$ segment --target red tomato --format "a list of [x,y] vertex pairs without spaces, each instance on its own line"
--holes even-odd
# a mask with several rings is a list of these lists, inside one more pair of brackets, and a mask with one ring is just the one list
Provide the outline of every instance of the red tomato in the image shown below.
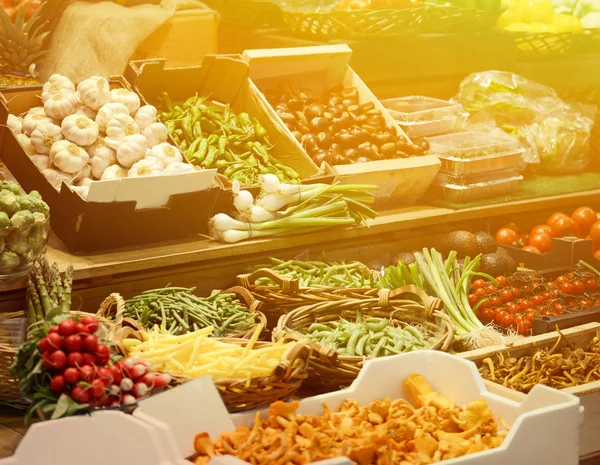
[[518,299],[522,297],[522,294],[519,288],[517,287],[513,287],[511,290],[511,292],[513,296],[514,299]]
[[573,287],[573,293],[576,295],[580,295],[584,293],[585,291],[585,285],[579,280],[577,280],[572,283]]
[[536,306],[538,306],[542,305],[545,301],[544,297],[541,295],[536,295],[531,298],[532,303]]
[[574,290],[573,286],[572,284],[567,282],[568,283],[563,283],[560,287],[560,292],[570,295],[573,294]]
[[488,284],[482,279],[478,279],[472,283],[472,288],[476,290],[479,289],[483,288]]
[[598,286],[598,282],[594,279],[589,278],[591,279],[587,279],[584,281],[585,289],[588,291],[593,291],[597,290]]
[[576,223],[577,223],[583,235],[587,235],[593,225],[598,221],[597,216],[594,210],[588,207],[580,207],[571,215],[571,219]]
[[555,281],[559,283],[562,283],[569,282],[569,278],[565,277],[567,276],[562,276],[557,277]]
[[594,252],[594,258],[598,260],[600,260],[600,249],[599,249]]
[[495,239],[497,243],[510,246],[519,240],[519,236],[516,232],[511,229],[505,228],[501,228],[503,229],[498,230],[495,236]]
[[471,306],[472,307],[476,305],[479,302],[480,298],[480,297],[475,294],[469,294],[468,297],[468,301]]
[[513,302],[509,302],[507,306],[507,311],[513,315],[518,314],[521,312],[521,308],[520,307],[517,303]]
[[493,321],[496,313],[493,309],[489,308],[480,312],[480,317],[479,317],[481,321],[488,323]]
[[598,221],[592,225],[589,235],[590,235],[592,241],[592,245],[594,253],[595,258],[598,258],[596,257],[596,253],[600,248],[600,221]]
[[534,227],[531,231],[530,236],[533,236],[540,233],[550,235],[551,231],[551,227],[549,225],[545,224],[543,225],[538,225]]
[[545,292],[541,294],[543,297],[545,301],[549,300],[553,297],[552,296],[550,292]]
[[492,294],[497,291],[498,291],[498,288],[496,286],[492,285],[487,285],[485,289],[487,294]]
[[524,247],[523,246],[522,250],[533,253],[537,254],[541,254],[541,251],[535,247],[530,245],[528,245]]
[[492,306],[489,300],[490,299],[485,299],[479,304],[478,309],[478,310],[482,310],[488,308],[489,308]]
[[519,233],[519,229],[516,223],[512,222],[509,223],[503,226],[503,229],[509,229],[517,233]]
[[518,323],[517,328],[518,332],[522,335],[528,335],[532,327],[532,323],[525,321]]
[[507,303],[512,301],[513,300],[513,296],[511,291],[507,289],[503,289],[501,293],[501,298],[503,302]]
[[529,245],[536,248],[542,253],[547,253],[551,248],[552,243],[552,239],[550,235],[543,233],[539,233],[534,235],[531,235],[529,241]]
[[499,296],[494,296],[489,299],[491,306],[501,306],[503,302],[502,301]]
[[535,317],[535,312],[533,311],[529,311],[524,313],[524,320],[529,322],[532,323]]
[[578,302],[581,306],[586,307],[591,307],[593,306],[593,302],[591,300],[587,299],[582,299]]
[[552,226],[553,223],[557,220],[561,218],[570,218],[569,216],[561,212],[553,213],[546,223],[547,225]]
[[474,294],[479,297],[483,297],[486,296],[486,292],[484,288],[477,288]]
[[524,311],[532,307],[533,303],[529,300],[523,300],[519,305],[521,309],[522,310]]
[[521,288],[522,294],[523,296],[530,294],[532,291],[532,287],[529,285],[525,285]]
[[551,233],[552,237],[563,238],[561,237],[570,236],[581,237],[581,232],[579,226],[572,219],[567,217],[568,218],[560,218],[555,221],[551,226]]
[[510,326],[513,322],[514,320],[512,316],[506,311],[502,310],[502,311],[498,312],[495,317],[495,322],[502,327],[506,328]]
[[508,285],[508,281],[507,281],[506,277],[502,276],[500,276],[496,278],[496,280],[501,287],[505,287]]

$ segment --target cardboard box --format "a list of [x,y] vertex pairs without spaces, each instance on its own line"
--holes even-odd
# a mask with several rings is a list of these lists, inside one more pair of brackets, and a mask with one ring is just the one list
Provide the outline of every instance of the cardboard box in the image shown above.
[[550,251],[545,254],[538,254],[510,246],[503,246],[518,264],[522,264],[527,268],[535,270],[546,270],[554,268],[573,266],[577,265],[581,259],[595,267],[600,266],[600,262],[594,258],[592,250],[592,241],[568,237],[564,238],[552,238],[552,245]]
[[[127,178],[111,181],[99,181],[92,184],[86,201],[63,183],[59,192],[54,188],[38,168],[25,153],[13,132],[2,124],[0,128],[0,157],[9,170],[25,190],[38,190],[51,209],[51,225],[54,232],[71,252],[88,252],[187,237],[207,232],[207,223],[213,208],[221,195],[222,189],[212,182],[216,170],[207,170],[185,175]],[[25,91],[8,91],[0,94],[0,123],[5,124],[9,113],[18,114],[40,104],[39,98],[41,87]],[[111,78],[111,86],[129,87],[124,77]]]
[[[292,88],[308,88],[318,95],[333,84],[341,83],[345,86],[353,86],[359,90],[359,103],[373,102],[376,108],[380,110],[387,123],[394,128],[399,136],[409,139],[385,108],[349,65],[352,51],[346,44],[325,46],[289,48],[285,49],[246,50],[241,57],[250,65],[250,76],[254,85],[262,92],[280,88],[282,83],[289,83]],[[406,159],[394,159],[345,165],[334,165],[333,169],[341,182],[350,184],[363,183],[376,184],[379,188],[375,195],[378,204],[415,202],[423,196],[435,177],[441,165],[439,159],[432,155]],[[301,149],[301,145],[286,128],[294,143]],[[278,121],[286,127],[277,114],[273,111]]]

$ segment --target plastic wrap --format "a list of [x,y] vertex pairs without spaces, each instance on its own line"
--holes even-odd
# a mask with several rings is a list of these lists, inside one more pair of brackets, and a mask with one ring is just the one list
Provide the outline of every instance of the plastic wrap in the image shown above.
[[461,83],[458,94],[455,99],[472,115],[480,121],[492,119],[499,128],[516,137],[531,150],[527,162],[539,162],[542,171],[550,173],[570,173],[584,170],[589,163],[590,137],[596,115],[596,107],[591,105],[569,104],[560,99],[553,89],[511,73],[498,71],[488,71],[471,74]]

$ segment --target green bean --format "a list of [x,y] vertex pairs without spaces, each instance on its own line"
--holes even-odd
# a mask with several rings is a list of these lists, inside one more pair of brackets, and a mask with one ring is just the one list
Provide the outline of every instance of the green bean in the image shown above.
[[369,334],[367,333],[361,337],[356,347],[356,355],[361,356],[363,355],[365,346],[366,343],[369,338]]
[[362,332],[354,332],[356,333],[352,334],[348,341],[346,348],[346,352],[351,356],[355,355],[355,350],[358,340],[362,335]]

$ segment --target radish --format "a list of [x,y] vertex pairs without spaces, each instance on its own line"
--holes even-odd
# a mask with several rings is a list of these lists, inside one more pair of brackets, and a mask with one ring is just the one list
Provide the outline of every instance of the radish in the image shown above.
[[49,333],[47,337],[47,339],[50,345],[51,346],[49,350],[54,350],[59,349],[61,348],[63,344],[63,340],[61,336],[57,333]]
[[134,383],[133,382],[130,378],[123,378],[120,383],[119,385],[121,390],[125,392],[130,392],[133,387]]
[[81,323],[77,323],[76,326],[76,334],[83,336],[84,336],[91,333],[90,329],[85,325]]
[[44,367],[48,369],[52,369],[53,367],[53,365],[50,356],[51,358],[52,353],[49,351],[44,351],[42,355],[42,360]]
[[132,390],[132,394],[138,399],[139,399],[143,398],[148,395],[149,391],[148,387],[145,383],[141,382],[136,382],[138,383],[135,383]]
[[85,337],[86,338],[82,341],[86,351],[90,353],[95,354],[99,344],[98,343],[98,339],[95,335],[90,335]]
[[90,388],[92,395],[93,399],[99,399],[104,395],[105,391],[105,386],[103,382],[99,379],[96,379],[91,382]]
[[106,385],[110,385],[114,383],[113,375],[112,371],[107,368],[102,367],[97,369],[97,377]]
[[83,357],[81,353],[77,352],[72,352],[68,355],[67,359],[67,363],[69,367],[79,368],[79,367],[84,365]]
[[131,378],[136,380],[144,375],[145,375],[148,370],[147,367],[140,363],[136,365],[135,365],[133,369],[131,371]]
[[99,365],[103,366],[107,365],[110,360],[110,351],[108,347],[106,345],[102,344],[98,344],[96,351],[97,361]]
[[73,319],[69,319],[62,322],[58,325],[58,331],[61,336],[69,336],[75,333],[76,329],[76,326],[77,322]]
[[82,338],[76,334],[68,336],[64,339],[64,345],[65,349],[69,352],[81,352],[84,344]]
[[125,394],[123,395],[122,396],[120,402],[121,405],[129,405],[136,404],[137,401],[135,397],[130,394]]
[[84,353],[82,356],[84,365],[96,365],[97,359],[95,355],[94,354]]
[[121,390],[118,385],[114,384],[109,387],[109,395],[114,396],[120,396],[121,394]]
[[57,393],[61,393],[64,389],[66,385],[66,383],[65,378],[61,375],[57,375],[52,378],[50,385],[50,388],[53,392]]
[[172,378],[169,374],[159,374],[155,376],[154,381],[154,388],[156,389],[167,386],[170,382],[171,382]]
[[116,407],[120,406],[120,401],[116,399],[112,400],[111,401],[109,404],[110,407]]
[[52,333],[59,333],[59,327],[57,326],[52,326],[49,330],[49,334]]
[[89,330],[91,334],[94,334],[98,329],[99,325],[98,320],[94,317],[90,315],[86,316],[81,319],[81,323],[86,326]]
[[[140,363],[149,368],[152,368],[152,363],[150,361],[146,360],[141,360],[137,363]],[[136,356],[136,358],[140,358],[138,357]]]
[[55,350],[50,356],[50,361],[52,365],[52,367],[59,370],[65,367],[67,363],[67,357],[65,353],[61,350]]
[[123,377],[121,369],[121,368],[118,364],[116,365],[111,365],[106,369],[110,370],[113,378],[113,383],[115,384],[119,384]]
[[53,348],[52,347],[48,338],[49,337],[45,337],[41,339],[38,345],[39,349],[43,352],[49,351]]
[[122,371],[124,377],[130,377],[130,370],[132,370],[135,365],[135,363],[129,358],[127,359],[122,360],[118,363]]
[[155,378],[156,374],[152,372],[149,372],[140,378],[140,381],[147,385],[151,390],[153,386],[154,387]]
[[84,365],[79,369],[80,373],[80,379],[84,381],[89,383],[93,380],[95,376],[95,372],[94,367],[93,367],[89,365]]
[[90,398],[90,394],[89,391],[78,386],[74,387],[71,393],[72,398],[77,402],[81,404],[85,404],[89,402]]
[[74,384],[78,382],[80,377],[80,373],[78,369],[76,368],[70,367],[72,368],[66,368],[63,375],[64,375],[65,381],[70,384]]

